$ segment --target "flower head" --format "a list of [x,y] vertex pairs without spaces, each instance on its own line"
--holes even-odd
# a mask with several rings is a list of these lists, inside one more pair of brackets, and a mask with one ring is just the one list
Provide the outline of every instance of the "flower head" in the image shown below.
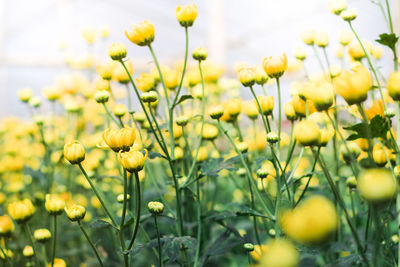
[[189,4],[187,5],[182,5],[184,6],[178,5],[176,8],[176,17],[182,27],[188,27],[192,26],[197,16],[198,12],[197,6],[194,4]]
[[17,201],[13,202],[8,205],[8,212],[11,217],[18,223],[22,223],[27,221],[28,220],[33,216],[35,209],[30,199],[23,199],[25,200]]
[[264,70],[269,77],[274,78],[278,78],[282,76],[286,70],[287,66],[287,58],[285,53],[284,52],[281,56],[277,57],[268,57],[264,58],[262,65],[263,65]]
[[125,31],[125,34],[128,39],[132,42],[140,46],[146,46],[151,44],[154,40],[154,34],[155,30],[153,24],[150,22],[146,20],[143,21],[135,25],[133,25],[133,28],[129,31]]

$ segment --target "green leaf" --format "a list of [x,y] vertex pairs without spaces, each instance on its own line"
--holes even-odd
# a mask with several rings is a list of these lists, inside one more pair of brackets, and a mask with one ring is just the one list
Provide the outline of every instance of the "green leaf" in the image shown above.
[[186,94],[188,95],[182,95],[179,99],[175,104],[174,107],[189,99],[193,99],[193,97],[194,96],[190,95]]
[[392,50],[396,49],[395,48],[395,46],[399,38],[399,37],[392,33],[393,34],[391,34],[384,33],[379,35],[379,39],[375,40],[377,42],[383,45],[388,47]]
[[224,161],[224,159],[222,158],[216,158],[218,159],[213,158],[206,161],[201,164],[201,174],[199,174],[203,176],[218,177],[219,172],[224,169],[230,170],[234,170],[238,169],[232,166],[236,164],[239,162],[240,158],[236,157],[234,157]]
[[[162,241],[163,245],[162,244],[163,249],[168,257],[169,257],[169,261],[170,263],[179,261],[180,259],[182,249],[186,251],[187,258],[191,258],[195,256],[194,255],[196,249],[197,241],[195,238],[188,236],[179,237],[167,236],[168,237],[163,237],[161,241]],[[152,245],[152,243],[149,244]]]
[[101,219],[98,219],[96,220],[91,223],[90,223],[89,227],[92,228],[99,229],[111,227],[114,227],[111,223]]
[[[385,119],[381,116],[380,115],[376,115],[368,124],[371,134],[371,138],[386,138],[386,134],[389,129],[388,124]],[[346,127],[342,127],[346,130],[352,131],[355,132],[348,137],[347,140],[355,140],[359,138],[368,138],[368,133],[364,123],[359,123]]]

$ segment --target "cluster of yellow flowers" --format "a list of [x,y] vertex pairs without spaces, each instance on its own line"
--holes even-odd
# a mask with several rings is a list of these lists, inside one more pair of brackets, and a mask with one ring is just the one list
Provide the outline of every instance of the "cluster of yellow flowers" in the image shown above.
[[[18,96],[31,113],[31,120],[26,122],[16,118],[5,118],[0,124],[0,261],[6,266],[90,266],[144,266],[149,264],[191,266],[236,266],[289,267],[308,264],[339,266],[344,259],[351,265],[381,266],[398,261],[399,207],[398,180],[400,176],[399,123],[400,78],[396,49],[397,38],[394,32],[380,36],[379,43],[392,49],[394,60],[393,72],[387,77],[375,66],[382,56],[382,47],[360,39],[352,24],[358,13],[343,0],[329,1],[329,10],[347,22],[351,31],[341,32],[335,53],[342,66],[331,64],[327,48],[330,44],[328,33],[306,30],[299,36],[307,47],[296,48],[293,60],[285,54],[265,57],[256,67],[240,62],[234,68],[237,77],[225,77],[225,67],[208,60],[208,50],[203,47],[194,49],[189,60],[189,30],[196,21],[198,10],[194,4],[177,6],[175,16],[185,31],[186,48],[184,61],[171,66],[161,65],[152,46],[157,30],[150,21],[144,20],[124,32],[128,40],[142,49],[148,49],[154,65],[145,72],[135,73],[135,59],[128,59],[127,46],[122,43],[112,43],[107,51],[111,60],[79,65],[97,73],[94,77],[77,72],[58,78],[54,85],[42,89],[45,103],[28,88],[18,90]],[[86,30],[81,33],[90,47],[99,37],[108,37],[109,29]],[[308,48],[312,48],[321,69],[320,73],[308,73]],[[283,99],[281,92],[287,89],[283,79],[291,82],[290,99]],[[50,104],[51,112],[43,113],[39,106]],[[326,249],[329,242],[335,242],[335,249]],[[300,74],[291,79],[290,70]]]

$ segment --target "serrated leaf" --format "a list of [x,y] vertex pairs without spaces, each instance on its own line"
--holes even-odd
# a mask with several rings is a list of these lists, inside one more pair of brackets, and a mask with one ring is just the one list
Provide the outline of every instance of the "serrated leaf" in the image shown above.
[[193,97],[194,96],[190,95],[186,94],[188,95],[182,95],[176,103],[175,106],[176,106],[189,99],[193,99]]
[[[376,115],[376,116],[372,118],[368,124],[368,126],[370,130],[371,138],[385,138],[388,130],[388,125],[386,121],[382,116],[378,115]],[[342,127],[346,130],[357,132],[352,134],[346,139],[349,140],[355,140],[359,138],[368,138],[368,134],[366,126],[364,123],[358,123],[350,126],[344,127]]]
[[379,39],[375,40],[377,42],[383,45],[388,47],[392,50],[394,50],[397,42],[399,38],[399,37],[394,34],[395,33],[390,34],[384,33],[379,35]]

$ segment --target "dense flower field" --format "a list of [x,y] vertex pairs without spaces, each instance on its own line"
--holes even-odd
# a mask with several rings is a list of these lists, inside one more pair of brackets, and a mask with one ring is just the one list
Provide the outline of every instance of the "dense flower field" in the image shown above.
[[[29,111],[31,119],[4,118],[0,125],[0,265],[5,266],[247,266],[283,267],[304,266],[399,266],[400,197],[398,187],[400,172],[400,73],[398,69],[397,47],[398,41],[393,25],[389,1],[378,1],[379,9],[387,23],[388,30],[370,41],[361,39],[352,23],[358,14],[342,0],[329,1],[329,11],[348,24],[348,28],[340,33],[335,56],[328,53],[329,33],[306,30],[300,34],[303,45],[294,51],[295,59],[287,58],[286,54],[264,57],[256,67],[242,62],[234,66],[237,77],[226,77],[226,68],[207,60],[207,48],[201,47],[188,52],[190,32],[195,30],[198,11],[195,5],[178,6],[175,12],[186,48],[184,58],[172,67],[160,63],[152,46],[158,33],[150,21],[143,21],[126,30],[126,43],[113,43],[108,49],[109,61],[96,63],[91,56],[81,62],[70,61],[71,74],[42,89],[42,97],[34,95],[28,87],[17,92]],[[126,54],[128,45],[147,52],[153,66],[146,72],[136,73],[135,59]],[[85,31],[83,35],[89,47],[107,37],[108,31]],[[321,69],[318,73],[308,73],[308,53],[317,58]],[[390,63],[391,73],[383,74],[379,66]],[[291,99],[283,99],[281,92],[290,90]],[[385,48],[386,57],[394,60],[381,60]],[[329,62],[341,62],[340,67]],[[270,95],[276,89],[277,97]]]

